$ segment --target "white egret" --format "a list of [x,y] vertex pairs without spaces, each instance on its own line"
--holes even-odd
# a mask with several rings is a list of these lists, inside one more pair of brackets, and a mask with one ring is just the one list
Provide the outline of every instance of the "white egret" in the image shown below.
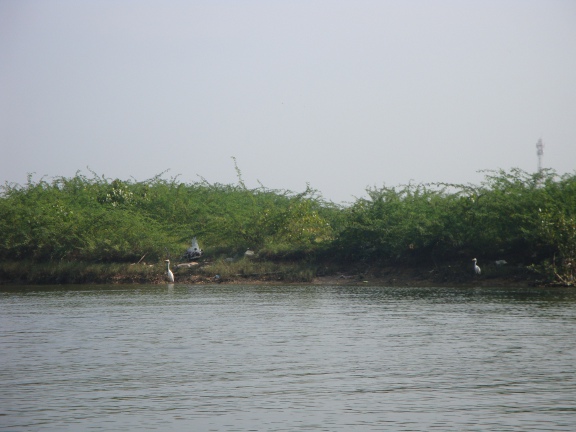
[[168,259],[164,261],[167,263],[167,268],[166,275],[169,282],[174,282],[174,276],[171,270],[170,269],[170,259],[169,261]]
[[475,257],[472,261],[474,262],[474,270],[477,275],[479,275],[481,274],[481,270],[479,266],[477,264],[477,260]]

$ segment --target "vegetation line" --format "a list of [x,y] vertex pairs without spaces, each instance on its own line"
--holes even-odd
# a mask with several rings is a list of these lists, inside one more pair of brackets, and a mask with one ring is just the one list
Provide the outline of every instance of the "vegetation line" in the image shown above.
[[[366,272],[390,267],[427,268],[434,278],[458,280],[475,277],[471,261],[475,256],[482,268],[482,278],[500,275],[531,278],[537,283],[573,286],[575,282],[576,250],[576,174],[559,175],[548,169],[534,175],[515,168],[509,171],[485,171],[485,180],[478,185],[445,184],[413,184],[367,189],[367,195],[344,207],[324,200],[319,192],[309,187],[299,193],[264,188],[248,189],[235,162],[238,185],[209,184],[205,179],[196,183],[184,183],[175,178],[165,179],[162,174],[145,181],[109,179],[91,172],[91,178],[79,172],[73,177],[33,180],[31,175],[25,185],[7,184],[0,187],[0,282],[85,281],[110,279],[113,271],[135,281],[163,279],[160,263],[167,257],[176,263],[186,250],[193,236],[197,237],[204,252],[202,260],[211,260],[212,266],[201,265],[195,271],[216,274],[280,274],[296,280],[342,271]],[[243,258],[248,247],[256,253],[252,259]],[[135,263],[130,271],[121,265]],[[494,264],[506,260],[505,267]]]

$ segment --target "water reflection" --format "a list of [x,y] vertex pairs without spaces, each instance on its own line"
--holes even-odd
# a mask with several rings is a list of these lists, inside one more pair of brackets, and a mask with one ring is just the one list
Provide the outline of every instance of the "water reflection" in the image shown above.
[[100,286],[2,287],[0,291],[0,427],[9,430],[228,430],[310,431],[315,430],[572,430],[576,420],[574,361],[576,357],[576,293],[566,289],[445,288],[313,286],[196,286],[173,284],[157,286]]

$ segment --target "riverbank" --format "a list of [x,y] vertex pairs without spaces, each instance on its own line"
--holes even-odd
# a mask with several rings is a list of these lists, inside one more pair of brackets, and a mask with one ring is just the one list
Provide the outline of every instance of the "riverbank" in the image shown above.
[[[295,283],[309,283],[313,285],[350,286],[358,286],[365,285],[399,287],[408,286],[415,287],[438,286],[467,286],[471,285],[482,287],[522,287],[545,286],[533,277],[518,274],[505,276],[492,275],[488,277],[469,277],[465,276],[441,277],[436,271],[425,268],[411,267],[385,267],[373,272],[339,272],[329,275],[316,276],[307,281],[300,281]],[[287,282],[279,278],[266,278],[244,277],[240,276],[221,282],[231,284],[284,284]],[[212,283],[214,281],[206,281]]]
[[[434,265],[409,266],[405,265],[386,265],[350,263],[320,263],[258,261],[243,259],[233,262],[225,260],[207,260],[198,262],[184,263],[176,263],[171,266],[176,283],[191,284],[281,284],[304,283],[322,285],[362,285],[411,286],[445,286],[464,285],[487,286],[545,286],[538,278],[538,274],[523,266],[500,266],[485,264],[481,275],[476,275],[471,271],[471,267],[459,262]],[[0,284],[142,284],[166,284],[165,263],[93,263],[77,262],[35,263],[22,261],[0,263]]]
[[[576,285],[576,176],[547,172],[534,174],[513,170],[488,173],[481,185],[417,184],[369,189],[368,196],[344,207],[327,202],[309,186],[303,193],[273,190],[262,187],[250,190],[241,185],[211,185],[205,182],[189,184],[157,177],[145,182],[114,180],[96,175],[92,178],[79,174],[72,178],[30,180],[24,185],[6,185],[0,189],[0,283],[27,284],[100,283],[165,283],[165,258],[170,258],[177,283],[237,283],[250,282],[313,283],[316,278],[329,277],[336,283],[362,283],[366,280],[386,284],[438,284],[519,283]],[[177,263],[186,252],[194,235],[203,251],[199,264]],[[478,258],[482,273],[477,276],[472,265],[472,257]]]

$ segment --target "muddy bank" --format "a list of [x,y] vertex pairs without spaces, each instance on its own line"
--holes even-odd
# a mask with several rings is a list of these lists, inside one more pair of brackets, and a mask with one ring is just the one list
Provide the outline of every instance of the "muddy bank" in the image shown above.
[[[523,271],[508,271],[491,272],[487,275],[480,275],[470,274],[460,269],[447,266],[444,270],[435,268],[423,267],[385,267],[374,269],[342,269],[338,271],[327,273],[321,271],[309,278],[304,277],[299,278],[293,274],[278,272],[259,274],[214,275],[210,276],[180,272],[175,274],[176,279],[175,283],[202,284],[302,284],[325,285],[345,285],[409,286],[419,287],[430,286],[488,286],[517,287],[544,286],[533,275]],[[166,283],[164,276],[160,276],[150,283]]]
[[417,267],[386,267],[355,273],[350,272],[316,277],[311,281],[314,284],[352,285],[405,286],[464,286],[508,286],[512,287],[537,286],[539,282],[534,275],[523,271],[499,270],[490,272],[486,275],[475,275],[457,267],[447,266],[443,268]]
[[[303,284],[328,285],[429,286],[533,286],[544,285],[538,278],[537,274],[520,267],[492,267],[486,266],[481,275],[474,274],[471,267],[467,267],[458,263],[439,266],[398,266],[354,265],[327,263],[320,264],[253,262],[230,263],[219,261],[204,261],[199,263],[175,264],[172,268],[176,283],[181,284]],[[0,284],[166,284],[165,267],[161,263],[151,264],[141,263],[133,264],[53,263],[38,264],[23,262],[0,263]]]

